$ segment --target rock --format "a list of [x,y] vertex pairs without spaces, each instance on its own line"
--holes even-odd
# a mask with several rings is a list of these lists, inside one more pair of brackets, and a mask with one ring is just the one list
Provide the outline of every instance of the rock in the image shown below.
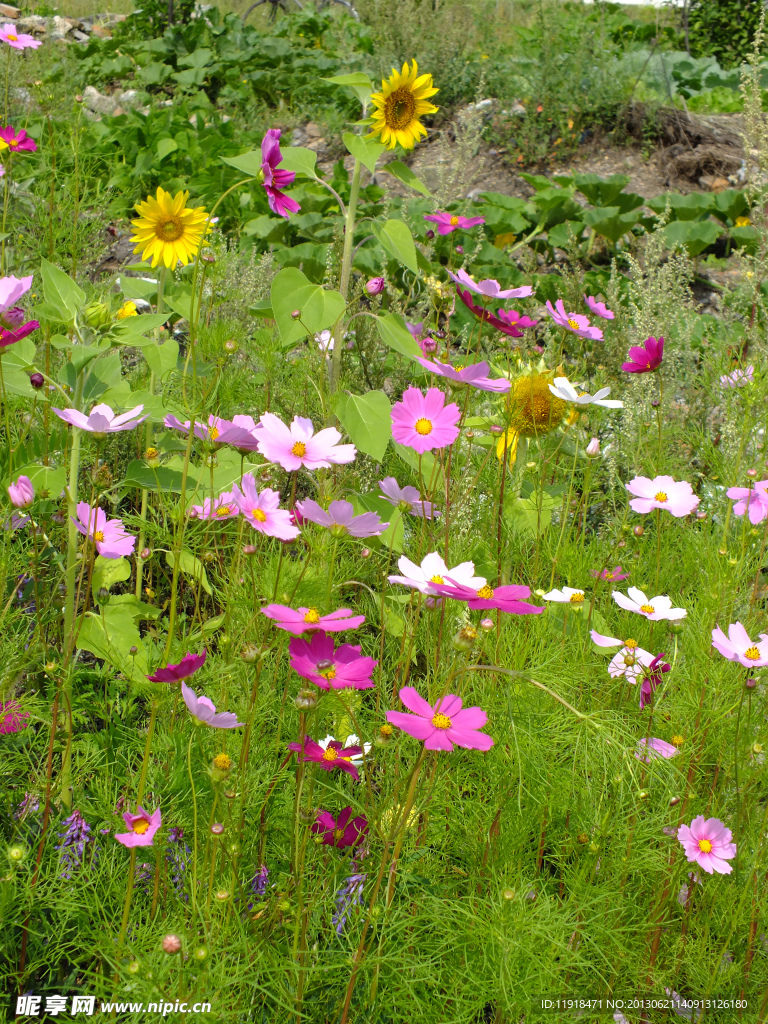
[[91,34],[99,38],[112,38],[112,31],[110,27],[97,24],[94,24],[91,30]]
[[47,30],[47,19],[38,15],[30,15],[17,20],[16,27],[20,33],[41,34],[45,34]]
[[64,18],[58,15],[54,15],[50,20],[50,24],[48,28],[48,35],[53,40],[64,39],[67,35],[73,31],[73,23],[70,19]]
[[18,18],[20,14],[20,9],[14,6],[0,2],[0,15],[7,18],[14,20]]
[[86,32],[79,30],[74,30],[73,35],[76,41],[83,43],[87,43],[90,39],[90,35]]
[[304,131],[300,127],[293,130],[291,137],[291,145],[294,147],[303,146],[307,137]]
[[325,138],[314,138],[307,142],[306,148],[320,155],[326,152],[328,148]]
[[310,122],[305,125],[304,130],[307,136],[311,139],[317,139],[322,137],[322,132],[318,125],[312,122]]
[[84,91],[83,96],[83,102],[86,108],[97,114],[113,114],[118,105],[117,100],[109,96],[102,94],[92,86],[87,86]]
[[32,96],[28,89],[22,87],[18,87],[11,90],[11,95],[13,96],[14,100],[27,106],[32,103]]
[[138,105],[141,101],[141,95],[139,91],[135,89],[129,89],[115,94],[114,99],[123,109],[129,109]]
[[729,183],[727,179],[721,176],[713,175],[703,175],[698,179],[701,187],[709,191],[717,193],[729,188]]

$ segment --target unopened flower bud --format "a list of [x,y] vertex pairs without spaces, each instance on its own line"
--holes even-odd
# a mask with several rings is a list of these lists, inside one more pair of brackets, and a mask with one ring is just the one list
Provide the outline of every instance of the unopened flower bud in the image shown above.
[[495,628],[495,624],[491,618],[485,618],[480,621],[480,628],[485,632],[490,632]]
[[313,708],[317,705],[318,696],[316,691],[302,688],[298,693],[294,701],[295,705],[300,711],[309,710]]
[[434,238],[435,236],[434,231],[430,229],[426,233],[426,238],[430,240]]
[[593,437],[587,446],[585,454],[586,454],[588,458],[593,459],[599,456],[600,452],[600,442],[597,437]]
[[697,510],[696,515],[697,520],[701,521],[707,518],[708,513],[705,511],[698,511]]
[[42,373],[37,372],[30,375],[30,383],[33,388],[38,389],[42,388],[45,382]]
[[651,404],[652,408],[656,409],[660,406],[660,402],[659,399],[652,399]]
[[87,325],[93,329],[97,329],[111,323],[111,313],[108,307],[104,303],[98,302],[92,302],[84,309],[84,318]]
[[430,336],[427,336],[422,339],[421,344],[422,351],[426,354],[432,354],[437,350],[438,344],[436,340]]
[[300,309],[297,309],[292,311],[290,315],[292,320],[298,320],[301,318],[302,312]]
[[257,549],[255,545],[251,544],[247,544],[243,546],[242,551],[243,555],[250,556],[255,554]]
[[250,665],[254,663],[258,660],[259,654],[259,650],[257,646],[253,644],[245,644],[241,651],[241,659]]
[[752,677],[748,677],[745,682],[745,687],[750,690],[755,688],[757,684],[757,680]]
[[371,549],[367,548],[363,548],[360,552],[360,556],[365,559],[369,558],[371,555]]
[[216,556],[215,556],[214,552],[210,551],[206,551],[203,555],[203,561],[209,564],[215,561]]
[[129,649],[129,655],[134,658],[138,655],[139,651],[138,647],[136,645],[132,645]]
[[504,431],[503,426],[497,424],[493,424],[488,427],[489,432],[494,435],[501,435]]
[[216,257],[211,253],[207,253],[201,257],[204,262],[211,265],[216,263]]
[[374,296],[379,294],[385,289],[385,281],[383,277],[377,277],[369,280],[365,285],[365,289],[369,296]]
[[756,478],[757,474],[757,470],[753,468],[751,468],[746,471],[746,475],[749,479],[753,479]]
[[475,435],[474,431],[468,430],[465,433],[465,437],[468,439],[473,439]]
[[668,627],[669,631],[673,634],[681,634],[684,630],[684,625],[682,621],[670,621]]
[[109,603],[111,597],[110,592],[107,587],[102,586],[98,589],[96,597],[97,601],[100,605],[104,605]]
[[215,837],[219,837],[223,835],[225,830],[225,826],[221,823],[213,823],[210,827],[211,834]]
[[8,848],[7,853],[9,860],[14,863],[21,863],[26,859],[28,852],[27,848],[22,843],[15,843]]
[[148,560],[151,556],[151,548],[146,547],[141,550],[140,554],[141,560]]
[[208,952],[207,948],[203,947],[199,947],[193,952],[193,957],[196,961],[201,962],[208,958]]
[[35,494],[34,487],[31,481],[28,477],[21,475],[15,483],[11,483],[8,487],[8,492],[12,506],[21,509],[27,508],[32,505]]
[[633,529],[633,533],[635,537],[639,538],[643,536],[644,532],[644,527],[641,525],[636,525]]
[[460,254],[463,254],[465,248],[461,245],[456,245],[455,247],[455,251]]
[[640,800],[644,800],[648,798],[648,794],[649,795],[647,790],[640,790],[638,793],[638,797]]
[[680,802],[681,798],[678,796],[673,796],[669,801],[669,807],[673,807],[677,806]]
[[233,339],[229,339],[225,341],[223,347],[225,351],[229,353],[233,353],[237,351],[238,347],[237,342]]
[[129,974],[136,975],[139,971],[141,966],[139,960],[132,960],[128,965],[127,969]]
[[162,948],[167,954],[172,955],[180,952],[182,945],[180,937],[175,934],[166,934],[162,940]]

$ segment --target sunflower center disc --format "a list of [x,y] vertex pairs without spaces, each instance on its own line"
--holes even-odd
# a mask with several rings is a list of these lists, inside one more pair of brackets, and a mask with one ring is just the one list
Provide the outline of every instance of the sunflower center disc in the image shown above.
[[388,127],[395,130],[401,130],[409,126],[413,118],[415,110],[415,100],[410,90],[402,86],[387,98],[385,110],[385,120]]
[[159,223],[156,229],[156,233],[161,240],[167,242],[175,241],[181,237],[184,231],[182,223],[180,219],[176,217],[171,217]]

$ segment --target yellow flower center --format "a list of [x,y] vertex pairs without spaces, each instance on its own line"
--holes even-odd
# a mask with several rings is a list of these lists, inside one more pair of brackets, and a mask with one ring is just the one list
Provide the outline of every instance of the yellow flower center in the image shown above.
[[755,661],[760,659],[760,652],[758,648],[753,645],[748,648],[744,653],[744,656],[749,659]]
[[104,535],[103,531],[98,530],[94,532],[94,541],[99,542],[104,542]]
[[584,592],[578,592],[571,595],[569,599],[570,603],[584,603]]
[[639,645],[637,641],[631,638],[628,638],[625,643],[625,647],[631,649],[636,649]]
[[159,449],[152,447],[147,447],[145,454],[145,459],[153,459],[157,458],[159,454]]
[[662,491],[659,492],[654,495],[656,502],[664,503],[669,499],[666,493]]
[[385,123],[392,130],[402,130],[408,127],[414,118],[416,103],[413,93],[407,87],[403,86],[393,92],[386,100],[384,112]]
[[571,318],[567,320],[568,325],[574,330],[580,330],[579,325],[577,321]]
[[257,508],[252,510],[252,516],[256,521],[261,523],[266,522],[267,518],[266,514],[261,510],[261,509]]
[[133,830],[135,834],[143,835],[147,832],[150,822],[146,819],[142,819],[133,824]]
[[444,584],[444,578],[439,575],[435,575],[430,578],[429,582],[440,584]]
[[336,843],[340,842],[343,838],[345,829],[340,828],[334,829],[334,839]]
[[381,726],[379,731],[382,736],[388,736],[392,735],[394,730],[392,726],[388,724],[385,724]]
[[213,763],[214,767],[221,771],[228,771],[232,765],[232,760],[227,754],[224,753],[214,756]]
[[614,574],[611,572],[606,572],[604,578],[605,579],[611,581],[615,580],[614,579]]
[[6,38],[9,42],[13,42],[18,41],[18,37],[16,35],[12,34],[9,33]]
[[458,225],[459,221],[459,217],[457,216],[452,216],[450,219],[450,225],[454,227]]
[[484,600],[489,600],[493,598],[494,592],[493,588],[492,588],[487,584],[478,590],[477,596]]
[[211,427],[209,434],[209,440],[214,441],[220,436],[220,431],[215,427]]
[[701,852],[708,853],[712,851],[712,844],[708,839],[703,839],[698,841],[698,845]]
[[164,242],[172,242],[177,240],[184,234],[184,228],[181,219],[172,215],[167,215],[166,219],[158,221],[155,227],[155,232],[158,238]]
[[228,515],[231,510],[229,505],[223,505],[216,509],[215,515],[222,517]]
[[320,616],[318,610],[313,607],[308,609],[304,616],[304,622],[308,624],[316,624],[320,622]]
[[415,424],[415,429],[417,433],[423,436],[429,435],[432,431],[433,425],[431,421],[425,418],[419,418]]
[[447,716],[441,713],[436,713],[432,719],[432,724],[435,728],[443,730],[451,728],[451,719]]
[[322,760],[327,761],[333,761],[337,759],[338,753],[336,749],[329,746],[324,751],[322,756]]
[[18,146],[19,142],[16,138],[9,140],[11,141],[7,144],[11,147],[14,148]]
[[291,449],[291,453],[295,456],[300,458],[306,455],[306,446],[304,442],[299,441],[295,443]]
[[684,737],[680,735],[674,735],[671,739],[671,744],[678,748],[683,745],[684,741]]
[[640,607],[640,611],[648,614],[652,614],[655,610],[653,606],[649,604],[645,604]]
[[507,400],[510,417],[507,425],[508,431],[529,437],[548,432],[556,428],[567,409],[567,402],[552,394],[548,388],[552,378],[550,373],[536,373],[522,376],[515,380]]
[[317,674],[326,679],[331,680],[335,679],[337,673],[335,667],[331,667],[318,672]]

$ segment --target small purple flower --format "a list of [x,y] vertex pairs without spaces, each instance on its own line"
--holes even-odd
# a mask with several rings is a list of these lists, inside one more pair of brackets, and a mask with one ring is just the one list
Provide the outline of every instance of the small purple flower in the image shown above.
[[84,861],[86,845],[94,841],[90,826],[86,823],[81,813],[76,809],[62,824],[66,827],[58,835],[61,841],[55,848],[60,854],[60,877],[67,879],[72,879],[72,873],[81,867]]
[[206,660],[208,650],[204,649],[201,655],[194,655],[189,652],[176,664],[169,664],[164,668],[158,669],[154,674],[147,677],[151,682],[175,682],[189,677],[199,670]]
[[368,280],[365,286],[365,290],[369,296],[374,296],[380,294],[385,289],[385,279],[382,277],[377,277]]
[[425,355],[435,352],[438,346],[437,341],[430,335],[425,333],[425,327],[423,321],[416,324],[406,321],[406,327]]
[[369,512],[354,516],[354,506],[349,502],[341,500],[331,501],[327,513],[315,500],[308,499],[296,503],[296,508],[303,519],[329,528],[334,536],[338,537],[348,534],[353,537],[361,539],[382,534],[388,527],[390,523],[382,523],[377,513]]
[[186,903],[190,897],[184,892],[186,871],[191,853],[191,849],[184,840],[184,832],[182,828],[173,826],[169,829],[168,840],[169,845],[165,853],[165,857],[168,864],[169,873],[177,895]]
[[414,515],[430,519],[440,514],[430,502],[422,500],[419,492],[415,487],[408,485],[401,488],[394,477],[388,477],[378,483],[382,495],[388,502],[404,511],[409,511]]
[[595,297],[583,295],[585,303],[592,313],[592,314],[604,319],[611,320],[615,318],[615,314],[606,307],[605,303],[599,302]]
[[335,927],[338,935],[342,934],[349,914],[354,906],[359,906],[363,903],[362,894],[367,877],[367,873],[362,873],[357,870],[357,862],[363,859],[368,851],[364,844],[355,858],[350,861],[351,872],[343,884],[337,891],[335,900],[336,909],[332,917],[332,923]]
[[750,365],[743,369],[736,369],[729,375],[724,375],[720,377],[721,386],[724,388],[731,388],[742,387],[748,384],[754,383],[754,366]]
[[25,791],[24,797],[13,815],[14,819],[22,821],[28,816],[38,812],[40,807],[38,796]]
[[282,169],[278,166],[282,160],[279,142],[281,135],[281,129],[268,129],[261,144],[262,162],[260,176],[266,192],[270,209],[275,213],[288,219],[291,213],[297,213],[301,208],[298,202],[281,191],[285,187],[292,185],[295,179],[295,172]]
[[[258,900],[263,900],[266,893],[269,875],[269,871],[266,865],[262,864],[260,869],[254,877],[250,886],[250,890]],[[248,904],[248,910],[253,909],[254,903],[253,901]]]

